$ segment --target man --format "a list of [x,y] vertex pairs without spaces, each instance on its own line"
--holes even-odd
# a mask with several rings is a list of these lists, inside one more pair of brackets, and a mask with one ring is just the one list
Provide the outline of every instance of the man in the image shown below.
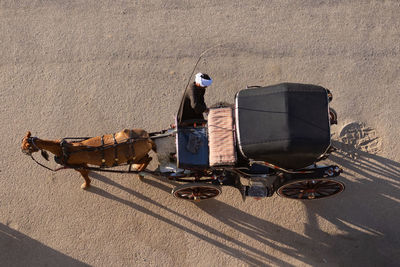
[[206,88],[212,84],[212,80],[209,75],[201,73],[197,73],[195,77],[195,81],[185,92],[181,102],[177,117],[178,125],[185,123],[193,123],[204,120],[203,112],[209,111],[204,101],[204,97]]

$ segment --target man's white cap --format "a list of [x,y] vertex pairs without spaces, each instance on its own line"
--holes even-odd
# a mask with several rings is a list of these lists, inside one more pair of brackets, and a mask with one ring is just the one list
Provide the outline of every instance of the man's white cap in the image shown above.
[[195,82],[198,84],[202,87],[206,87],[211,85],[212,84],[212,80],[207,74],[206,77],[207,77],[211,79],[207,79],[203,76],[205,76],[203,73],[197,73],[195,77]]

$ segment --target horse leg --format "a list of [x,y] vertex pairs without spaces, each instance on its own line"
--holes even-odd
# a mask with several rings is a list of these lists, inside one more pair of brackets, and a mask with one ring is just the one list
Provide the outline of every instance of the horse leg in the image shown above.
[[[144,157],[135,164],[135,168],[136,168],[138,172],[140,172],[146,169],[146,168],[151,161],[153,159],[147,155]],[[141,182],[144,178],[144,176],[140,174],[138,174],[140,180]]]
[[141,163],[138,169],[138,171],[142,171],[145,170],[149,163],[151,162],[152,158],[147,155],[142,159],[140,160],[140,164]]
[[[81,186],[82,189],[88,189],[86,188],[90,187],[90,185],[91,181],[89,177],[89,173],[90,171],[86,169],[77,169],[77,171],[81,174],[85,181]],[[87,165],[83,166],[86,167],[87,167]]]

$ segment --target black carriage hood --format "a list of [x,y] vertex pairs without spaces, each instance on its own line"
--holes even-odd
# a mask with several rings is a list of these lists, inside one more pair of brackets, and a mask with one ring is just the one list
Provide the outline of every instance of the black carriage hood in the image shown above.
[[276,84],[278,85],[240,90],[237,94],[235,99],[236,129],[239,149],[244,156],[254,160],[267,162],[286,169],[299,169],[313,164],[321,154],[325,153],[330,145],[330,129],[327,90],[321,86],[305,84],[289,83]]

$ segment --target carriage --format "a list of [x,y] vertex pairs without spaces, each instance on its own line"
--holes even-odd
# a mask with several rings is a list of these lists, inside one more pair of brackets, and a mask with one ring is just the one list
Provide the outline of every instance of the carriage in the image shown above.
[[[330,91],[320,86],[304,84],[285,83],[276,85],[263,87],[258,86],[248,87],[236,93],[233,105],[219,104],[210,109],[207,120],[192,121],[178,124],[173,128],[149,135],[158,144],[166,142],[174,145],[174,149],[169,148],[169,151],[157,151],[158,154],[166,153],[170,163],[160,160],[160,167],[155,171],[147,173],[182,183],[172,190],[173,197],[195,202],[216,197],[221,194],[223,186],[230,186],[238,189],[243,199],[247,197],[263,198],[272,196],[275,192],[280,196],[292,199],[303,200],[321,199],[335,195],[344,190],[344,183],[333,179],[341,174],[342,169],[335,165],[316,165],[321,161],[326,159],[335,149],[331,144],[331,126],[337,123],[337,116],[335,111],[328,106],[333,97]],[[163,164],[175,167],[164,168]]]

